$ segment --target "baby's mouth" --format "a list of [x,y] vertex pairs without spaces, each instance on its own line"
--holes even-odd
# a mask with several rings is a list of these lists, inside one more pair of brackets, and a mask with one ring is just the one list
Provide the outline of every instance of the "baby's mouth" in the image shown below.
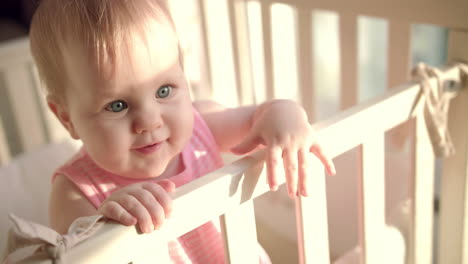
[[162,144],[162,142],[157,142],[159,143],[155,143],[144,146],[139,148],[135,148],[136,151],[141,153],[144,154],[149,154],[154,152],[159,149]]

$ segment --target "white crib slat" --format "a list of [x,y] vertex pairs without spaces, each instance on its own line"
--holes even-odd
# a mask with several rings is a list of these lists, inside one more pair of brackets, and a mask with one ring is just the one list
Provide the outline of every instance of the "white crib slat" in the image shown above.
[[192,87],[191,91],[195,100],[200,99],[204,99],[211,98],[213,91],[211,73],[210,53],[209,52],[210,44],[208,40],[208,31],[207,27],[208,22],[206,13],[204,0],[197,0],[197,10],[199,15],[200,27],[200,42],[201,48],[199,49],[200,63],[200,81],[196,87]]
[[204,2],[206,26],[209,45],[208,53],[211,67],[211,85],[213,86],[211,98],[206,99],[212,99],[228,107],[234,107],[239,104],[238,100],[237,87],[234,63],[232,34],[228,16],[229,14],[227,0],[222,1],[216,0],[203,0]]
[[298,52],[298,63],[299,65],[298,70],[301,102],[309,117],[309,122],[314,122],[316,114],[315,113],[315,97],[312,71],[313,73],[312,52],[313,51],[312,44],[312,34],[311,29],[312,17],[311,10],[306,8],[297,8],[298,24],[298,44],[299,45]]
[[[466,120],[466,113],[468,113],[468,90],[466,85],[462,92],[455,98],[451,102],[449,114],[449,128],[456,151],[455,155],[447,158],[443,160],[443,165],[441,181],[439,223],[438,263],[468,263],[468,165],[468,123]],[[449,34],[449,42],[448,57],[450,61],[459,60],[468,61],[468,32],[453,30]]]
[[[271,41],[272,40],[271,15],[271,4],[266,1],[261,3],[261,8],[263,40],[264,57],[265,73],[265,87],[261,87],[261,89],[266,89],[266,96],[267,100],[274,98],[274,89],[273,66],[273,49]],[[260,101],[256,103],[261,103]]]
[[251,200],[244,203],[220,217],[225,245],[226,259],[226,263],[235,264],[258,264],[259,260],[259,251],[257,239],[253,201]]
[[339,19],[339,31],[341,59],[340,63],[341,67],[340,71],[341,77],[340,84],[341,82],[341,96],[340,100],[341,106],[341,111],[357,104],[358,100],[358,94],[357,81],[358,71],[357,55],[358,51],[357,30],[357,16],[352,13],[341,13]]
[[10,161],[11,155],[8,146],[8,141],[7,141],[1,116],[0,117],[0,166],[2,166],[6,164]]
[[408,81],[410,70],[410,24],[406,21],[390,20],[389,33],[389,38],[388,73],[388,88],[392,88],[400,84]]
[[359,211],[360,219],[359,223],[360,229],[360,241],[364,254],[364,263],[368,264],[381,263],[386,249],[384,243],[382,243],[383,228],[385,223],[385,197],[384,156],[385,151],[384,142],[384,138],[383,133],[367,139],[361,147],[361,153],[362,157],[361,162],[361,176],[358,184],[360,191],[360,195]]
[[323,165],[318,160],[314,159],[311,167],[312,175],[310,185],[310,193],[308,197],[300,197],[296,199],[296,215],[298,240],[299,258],[301,264],[312,263],[326,264],[330,263],[330,255],[328,231],[328,223],[325,175]]
[[297,29],[297,9],[298,8],[274,3],[271,7],[271,21],[273,57],[274,98],[290,99],[299,102],[301,101],[300,96],[298,72],[298,50],[298,35],[299,31]]
[[433,209],[434,177],[434,167],[435,161],[434,154],[422,110],[416,118],[415,139],[414,145],[415,151],[414,175],[412,184],[414,205],[413,210],[410,240],[408,251],[410,263],[425,264],[430,264],[432,259]]
[[16,64],[10,65],[9,69],[3,72],[4,81],[6,85],[8,96],[11,102],[13,109],[13,114],[17,123],[17,126],[21,144],[22,144],[23,151],[27,151],[45,143],[47,138],[42,125],[42,118],[37,103],[36,92],[32,86],[33,84],[30,64],[20,63]]
[[242,0],[228,0],[228,10],[230,19],[230,23],[233,41],[233,52],[235,72],[238,92],[237,92],[240,105],[253,104],[254,102],[252,86],[253,83],[251,74],[252,72],[249,42],[248,25],[246,1]]

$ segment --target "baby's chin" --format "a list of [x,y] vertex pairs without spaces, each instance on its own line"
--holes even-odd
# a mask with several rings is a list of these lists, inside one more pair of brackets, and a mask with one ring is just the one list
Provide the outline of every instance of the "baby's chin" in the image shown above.
[[122,177],[130,179],[139,180],[146,180],[157,179],[161,178],[162,173],[163,175],[164,170],[158,169],[149,170],[147,169],[143,170],[139,169],[133,169],[135,170],[124,171],[126,172],[114,173]]
[[164,172],[166,168],[162,166],[160,167],[151,168],[147,166],[143,168],[133,167],[128,167],[106,166],[102,163],[101,167],[115,175],[123,178],[137,180],[144,180],[159,179]]
[[142,180],[153,179],[157,178],[163,174],[166,170],[167,164],[164,162],[142,162],[139,160],[134,160],[127,158],[122,158],[113,160],[107,159],[95,160],[96,164],[100,167],[109,172],[120,177],[125,178],[137,180]]
[[97,165],[114,174],[124,178],[136,180],[158,180],[168,178],[179,173],[183,170],[183,166],[177,166],[177,164],[181,165],[180,159],[171,159],[167,158],[153,159],[132,159],[132,157],[125,157],[120,159],[108,160],[100,160],[101,162],[96,161]]

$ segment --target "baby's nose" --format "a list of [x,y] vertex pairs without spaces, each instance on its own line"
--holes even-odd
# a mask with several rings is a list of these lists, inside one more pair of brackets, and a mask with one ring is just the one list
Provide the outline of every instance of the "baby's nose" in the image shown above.
[[145,111],[145,113],[139,113],[135,119],[133,123],[133,129],[136,134],[142,134],[146,132],[150,132],[155,130],[162,126],[163,122],[160,113],[157,111]]

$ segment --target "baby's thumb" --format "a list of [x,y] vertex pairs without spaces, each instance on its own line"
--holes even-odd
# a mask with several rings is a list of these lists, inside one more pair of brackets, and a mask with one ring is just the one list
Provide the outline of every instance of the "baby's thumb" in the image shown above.
[[236,146],[232,148],[231,149],[232,153],[240,155],[245,154],[253,150],[258,146],[260,142],[260,138],[255,134],[254,133],[250,133],[243,141]]
[[175,183],[167,179],[163,179],[165,180],[158,181],[157,184],[161,186],[165,191],[170,193],[171,192],[175,191]]

